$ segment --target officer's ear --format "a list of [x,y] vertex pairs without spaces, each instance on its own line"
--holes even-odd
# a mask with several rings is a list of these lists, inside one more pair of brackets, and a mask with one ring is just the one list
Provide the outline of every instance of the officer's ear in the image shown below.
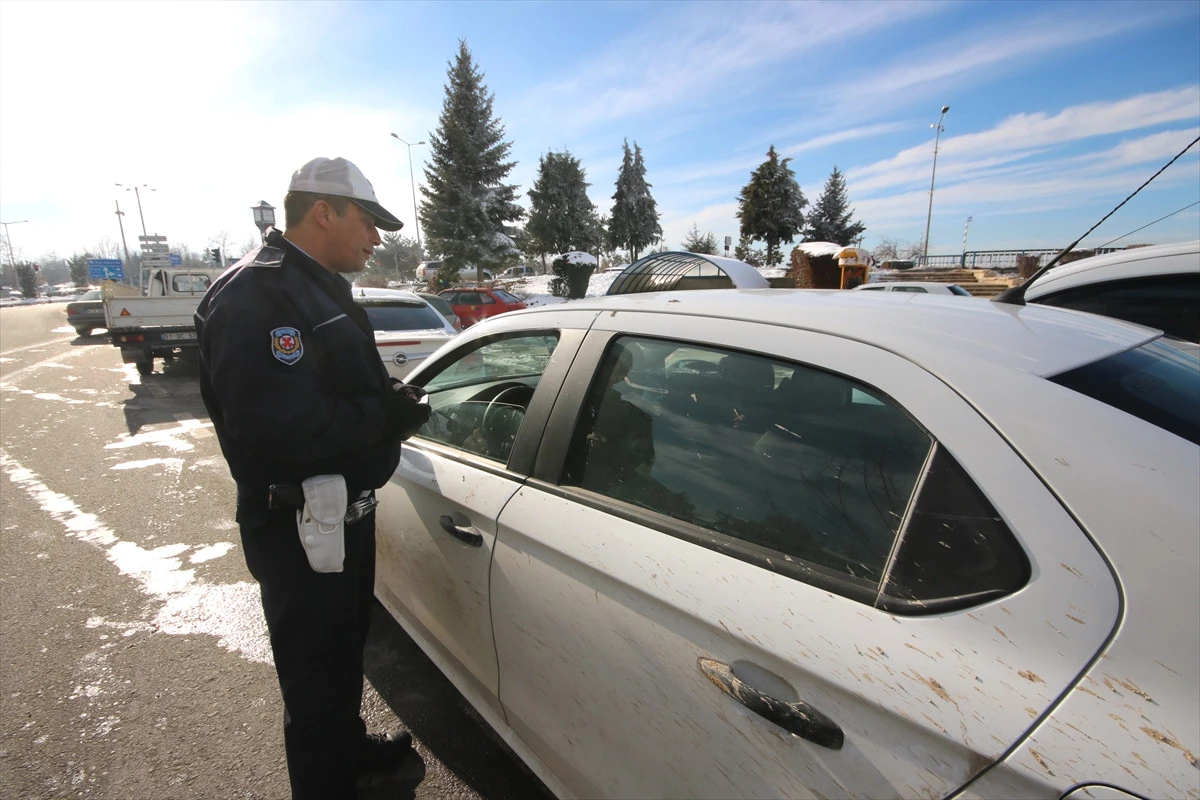
[[314,224],[323,230],[327,230],[331,223],[331,217],[337,214],[327,201],[318,198],[314,203],[309,212],[309,217]]

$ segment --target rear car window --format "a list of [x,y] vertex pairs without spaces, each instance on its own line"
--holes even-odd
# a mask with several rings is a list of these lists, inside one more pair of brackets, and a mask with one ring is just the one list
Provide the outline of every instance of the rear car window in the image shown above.
[[948,287],[948,288],[951,293],[955,295],[962,296],[971,296],[969,292],[962,288],[956,285],[952,285]]
[[1167,335],[1193,342],[1200,342],[1200,274],[1177,274],[1133,279],[1081,287],[1064,291],[1031,301],[1038,303],[1108,316],[1165,331]]
[[502,290],[493,290],[495,295],[507,303],[517,303],[521,302],[519,298],[509,293]]
[[1160,339],[1145,345],[1052,377],[1051,381],[1126,412],[1195,443],[1200,445],[1200,358],[1179,348],[1170,346]]
[[444,327],[442,316],[425,303],[371,303],[363,305],[373,329],[379,331],[422,330]]

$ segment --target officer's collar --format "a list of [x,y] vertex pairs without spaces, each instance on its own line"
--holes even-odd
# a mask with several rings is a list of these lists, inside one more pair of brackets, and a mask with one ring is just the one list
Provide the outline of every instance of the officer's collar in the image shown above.
[[[278,229],[272,228],[267,231],[265,241],[267,245],[281,249],[293,251],[301,257],[300,261],[308,267],[308,272],[321,279],[332,283],[334,279],[341,278],[338,274],[325,268],[303,249],[287,238]],[[349,287],[349,281],[341,279],[341,283]]]

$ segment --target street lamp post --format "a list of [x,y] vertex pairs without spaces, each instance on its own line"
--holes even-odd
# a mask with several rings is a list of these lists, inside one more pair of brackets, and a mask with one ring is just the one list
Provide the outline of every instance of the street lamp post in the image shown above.
[[257,205],[251,207],[256,227],[260,230],[260,233],[265,239],[266,231],[275,224],[274,208],[264,200]]
[[115,213],[118,218],[125,257],[125,266],[131,266],[123,226],[123,222],[122,218],[124,214],[119,207],[119,201],[115,201],[116,210]]
[[0,225],[3,225],[5,233],[5,238],[8,245],[10,260],[10,266],[15,269],[15,259],[14,252],[12,247],[11,238],[8,228],[9,225],[27,223],[29,220],[17,220],[19,221],[0,222]]
[[936,175],[936,162],[940,138],[940,134],[943,130],[942,122],[946,114],[949,110],[949,105],[944,105],[941,110],[941,114],[937,123],[931,126],[936,128],[935,139],[935,146],[934,151],[930,193],[927,216],[927,222],[923,245],[923,267],[927,267],[929,234],[934,190],[934,183]]
[[157,191],[145,184],[138,186],[125,186],[117,182],[115,185],[128,191],[130,190],[134,191],[137,202],[141,224],[143,231],[143,236],[149,235],[147,233],[142,206],[140,202],[140,188],[146,188],[150,191]]
[[414,216],[417,244],[422,256],[420,230],[415,195],[415,181],[413,177],[412,161],[411,156],[411,147],[415,145],[425,145],[426,141],[421,141],[414,143],[410,143],[404,140],[393,132],[391,136],[406,145],[408,149],[408,159],[410,171],[410,186],[412,194],[414,209]]

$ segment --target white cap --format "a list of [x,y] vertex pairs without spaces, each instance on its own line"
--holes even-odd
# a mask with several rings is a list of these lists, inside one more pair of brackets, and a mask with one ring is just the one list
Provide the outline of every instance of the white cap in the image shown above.
[[403,223],[379,204],[371,184],[354,164],[343,158],[316,158],[305,164],[293,174],[288,190],[330,195],[348,198],[374,216],[377,228],[387,231],[398,231],[403,227]]

